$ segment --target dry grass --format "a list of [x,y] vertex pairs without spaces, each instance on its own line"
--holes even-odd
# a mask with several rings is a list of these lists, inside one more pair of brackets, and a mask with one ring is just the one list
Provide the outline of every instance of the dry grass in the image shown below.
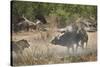
[[[16,61],[14,62],[13,63],[14,66],[25,65],[33,65],[48,64],[53,64],[64,63],[79,62],[94,61],[98,60],[97,59],[97,54],[95,53],[90,53],[85,55],[77,56],[67,56],[61,57],[57,56],[53,53],[50,53],[50,51],[48,45],[46,49],[45,47],[47,46],[34,46],[34,49],[30,48],[26,48],[23,52],[23,54],[19,54],[15,55],[17,56],[16,60],[15,58],[12,59]],[[44,47],[43,49],[39,49],[43,47]]]
[[12,36],[12,40],[16,41],[18,40],[25,39],[29,42],[30,46],[29,48],[25,48],[25,49],[22,54],[12,54],[13,56],[13,64],[14,66],[25,65],[32,65],[47,64],[54,64],[63,63],[78,62],[92,61],[96,61],[97,59],[96,51],[95,53],[94,50],[95,50],[97,46],[95,45],[97,44],[96,40],[97,36],[96,38],[96,33],[88,33],[89,37],[88,48],[89,51],[90,49],[90,52],[85,54],[74,56],[68,55],[65,47],[53,45],[54,44],[50,44],[50,40],[51,40],[53,36],[57,35],[58,33],[55,31],[56,27],[55,27],[57,24],[53,22],[56,22],[56,20],[54,20],[51,18],[53,20],[47,22],[51,22],[52,21],[51,25],[50,23],[49,26],[48,31],[37,31],[27,32],[13,33]]

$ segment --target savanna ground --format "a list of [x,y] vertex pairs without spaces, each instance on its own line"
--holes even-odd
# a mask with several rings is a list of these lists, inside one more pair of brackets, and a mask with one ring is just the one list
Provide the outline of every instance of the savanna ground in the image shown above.
[[45,64],[52,64],[63,63],[78,62],[92,61],[96,61],[97,59],[97,39],[96,41],[97,37],[97,32],[88,32],[88,38],[89,36],[88,44],[87,49],[86,47],[83,51],[79,46],[77,53],[75,53],[73,54],[70,50],[70,55],[67,51],[67,48],[63,46],[55,45],[50,43],[51,38],[52,40],[52,36],[53,36],[57,33],[53,31],[44,31],[46,32],[40,31],[34,31],[32,32],[25,32],[13,33],[12,35],[12,39],[13,41],[17,41],[23,39],[27,40],[29,42],[30,46],[29,48],[25,48],[22,54],[13,54],[13,64],[16,65],[30,65]]

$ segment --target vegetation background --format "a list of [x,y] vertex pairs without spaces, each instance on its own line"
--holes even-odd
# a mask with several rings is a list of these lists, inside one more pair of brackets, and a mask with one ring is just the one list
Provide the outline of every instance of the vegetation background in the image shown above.
[[91,6],[87,5],[81,5],[77,4],[79,5],[75,4],[61,4],[57,3],[53,4],[54,3],[48,3],[34,2],[29,2],[25,1],[27,2],[23,1],[12,1],[12,6],[11,4],[12,10],[12,21],[13,21],[15,22],[17,18],[23,15],[25,15],[25,17],[32,21],[34,21],[36,15],[39,14],[37,15],[42,15],[46,17],[47,18],[51,16],[56,17],[57,17],[58,20],[61,26],[62,24],[64,27],[65,23],[69,23],[70,22],[65,22],[69,20],[71,21],[71,20],[74,21],[78,18],[80,17],[87,18],[93,17],[96,21],[97,17],[97,6],[89,5]]

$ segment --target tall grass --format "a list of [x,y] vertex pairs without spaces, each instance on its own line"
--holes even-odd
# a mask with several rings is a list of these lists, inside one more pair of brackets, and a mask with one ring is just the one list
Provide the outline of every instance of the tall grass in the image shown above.
[[94,61],[98,60],[97,59],[97,55],[96,52],[87,54],[86,55],[74,56],[67,56],[61,57],[57,55],[55,54],[57,53],[51,52],[50,47],[52,47],[48,44],[44,45],[40,44],[36,44],[30,47],[25,49],[22,54],[17,54],[16,57],[18,58],[13,58],[13,62],[14,60],[13,65],[16,66],[23,65],[21,66],[26,65],[33,65],[48,64],[52,64],[63,63],[78,62]]
[[12,39],[16,39],[15,40],[19,39],[23,39],[23,38],[27,40],[28,40],[29,44],[30,42],[30,46],[29,48],[25,48],[22,53],[23,54],[18,53],[14,55],[15,54],[11,54],[13,55],[12,59],[13,57],[13,64],[14,66],[25,65],[32,65],[47,64],[52,64],[63,63],[78,62],[91,61],[95,61],[97,60],[97,56],[96,52],[92,53],[89,53],[85,55],[75,56],[62,56],[62,57],[57,54],[56,51],[55,51],[51,49],[53,44],[51,44],[49,43],[53,36],[57,35],[58,34],[55,30],[57,27],[58,23],[56,19],[56,17],[52,17],[50,18],[49,16],[49,19],[48,24],[49,22],[48,29],[50,30],[44,31],[39,31],[31,32],[31,33],[29,32],[25,33],[27,32],[22,33],[18,33],[13,35]]

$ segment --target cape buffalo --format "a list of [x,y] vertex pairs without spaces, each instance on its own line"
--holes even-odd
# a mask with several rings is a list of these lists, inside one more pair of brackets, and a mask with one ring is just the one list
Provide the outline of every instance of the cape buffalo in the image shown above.
[[74,52],[74,45],[76,45],[76,51],[80,45],[83,49],[84,47],[84,43],[86,43],[87,45],[88,40],[88,36],[86,32],[83,28],[78,28],[77,25],[72,26],[74,25],[69,25],[71,26],[67,26],[66,29],[60,30],[62,31],[66,31],[62,33],[64,34],[60,36],[56,36],[51,42],[53,44],[57,45],[66,46],[68,49],[69,51],[69,47],[70,49],[71,47]]

